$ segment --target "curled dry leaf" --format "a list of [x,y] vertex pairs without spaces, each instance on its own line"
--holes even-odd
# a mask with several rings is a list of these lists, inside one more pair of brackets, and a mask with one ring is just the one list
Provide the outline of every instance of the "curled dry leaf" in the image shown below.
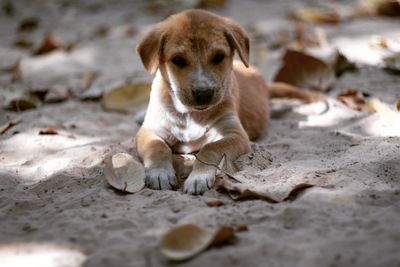
[[214,235],[214,238],[212,244],[214,246],[220,246],[229,243],[233,243],[231,242],[235,241],[235,230],[231,227],[227,226],[223,226],[219,229],[218,229]]
[[62,47],[60,43],[55,37],[50,34],[45,36],[40,45],[33,53],[33,55],[43,55],[51,52]]
[[177,261],[182,261],[190,259],[206,249],[210,246],[220,246],[226,244],[235,240],[235,231],[232,227],[224,226],[218,229],[214,232],[209,231],[198,225],[194,224],[185,224],[173,228],[166,232],[162,237],[160,243],[161,252],[168,258]]
[[314,8],[308,7],[310,8],[300,8],[292,12],[292,17],[297,20],[310,23],[320,23],[335,24],[340,23],[342,19],[340,15],[336,12],[332,10],[323,9],[319,8]]
[[335,75],[332,68],[321,60],[305,53],[298,51],[288,50],[283,57],[283,65],[276,75],[274,81],[287,83],[298,87],[322,91],[328,91],[332,86],[335,79]]
[[400,52],[396,53],[395,53],[383,59],[384,61],[385,66],[387,69],[397,73],[400,73]]
[[5,109],[15,111],[22,111],[39,107],[41,105],[41,101],[39,97],[35,94],[31,92],[16,91],[12,96],[6,97],[5,104]]
[[58,133],[57,129],[56,129],[52,127],[47,127],[49,128],[39,131],[40,136],[41,135],[57,135]]
[[114,188],[120,190],[124,192],[133,193],[137,192],[144,188],[145,184],[145,173],[143,165],[139,161],[135,160],[132,156],[126,153],[118,153],[110,157],[105,160],[105,176],[109,184]]
[[362,94],[357,91],[352,89],[349,89],[344,92],[340,93],[337,97],[338,100],[350,108],[355,110],[360,111],[365,107],[366,103],[365,99]]
[[85,73],[84,74],[82,78],[80,87],[82,91],[85,91],[91,87],[91,86],[98,76],[98,73],[95,71],[89,71]]
[[18,124],[22,121],[22,117],[20,116],[17,117],[11,120],[0,126],[0,134],[3,134],[11,128]]
[[31,17],[23,19],[20,23],[19,22],[18,29],[16,29],[20,32],[30,32],[36,29],[39,25],[39,19],[35,17]]
[[214,239],[214,235],[207,230],[195,224],[184,224],[171,229],[164,234],[162,238],[160,243],[161,251],[166,257],[172,260],[181,261],[189,259],[193,257],[210,246]]
[[400,16],[400,1],[396,0],[363,0],[355,9],[355,14],[361,16],[366,16],[364,15],[372,16],[370,15],[377,16],[383,16],[396,17]]
[[218,207],[223,205],[224,204],[223,201],[219,200],[220,199],[210,198],[212,199],[207,199],[206,202],[207,206],[212,207]]
[[139,84],[135,84],[118,87],[114,89],[108,93],[104,94],[102,100],[102,105],[104,109],[114,111],[122,112],[127,113],[136,111],[146,106],[149,100],[150,94],[151,85],[146,83]]

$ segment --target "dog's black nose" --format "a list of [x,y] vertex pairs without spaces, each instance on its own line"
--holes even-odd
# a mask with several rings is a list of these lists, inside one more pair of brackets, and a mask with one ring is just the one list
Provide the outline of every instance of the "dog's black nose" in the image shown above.
[[192,94],[197,105],[206,105],[210,103],[211,102],[214,95],[214,89],[209,87],[198,87],[194,89],[192,89]]

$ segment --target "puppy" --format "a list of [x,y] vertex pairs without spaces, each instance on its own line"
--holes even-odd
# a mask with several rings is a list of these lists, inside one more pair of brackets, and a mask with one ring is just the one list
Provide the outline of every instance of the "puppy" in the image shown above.
[[[256,139],[268,125],[269,115],[269,93],[266,82],[258,70],[249,65],[249,39],[245,31],[233,20],[200,10],[190,10],[171,16],[157,25],[141,42],[136,48],[146,69],[155,76],[153,81],[148,109],[143,124],[137,134],[136,139],[137,148],[146,170],[146,185],[153,189],[175,189],[177,185],[172,159],[172,153],[198,153],[192,171],[184,183],[184,192],[191,194],[201,194],[212,187],[217,169],[212,165],[218,165],[224,154],[227,161],[233,161],[241,155],[250,152],[250,140]],[[242,62],[233,60],[236,52]]]

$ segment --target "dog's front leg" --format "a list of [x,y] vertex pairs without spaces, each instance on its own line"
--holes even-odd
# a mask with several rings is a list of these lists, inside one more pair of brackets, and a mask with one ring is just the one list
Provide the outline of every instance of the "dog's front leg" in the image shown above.
[[177,181],[172,163],[172,153],[170,148],[163,139],[156,135],[152,130],[142,127],[138,131],[136,138],[137,147],[138,153],[142,160],[145,168],[146,178],[146,186],[150,188],[159,190],[166,189],[175,189],[177,185]]
[[213,127],[222,137],[222,138],[217,141],[206,144],[198,153],[191,173],[185,182],[184,187],[184,192],[191,194],[202,194],[213,186],[217,169],[213,167],[218,165],[225,154],[227,161],[235,161],[239,156],[249,152],[250,150],[250,145],[248,137],[237,116],[232,115],[228,115],[218,121]]

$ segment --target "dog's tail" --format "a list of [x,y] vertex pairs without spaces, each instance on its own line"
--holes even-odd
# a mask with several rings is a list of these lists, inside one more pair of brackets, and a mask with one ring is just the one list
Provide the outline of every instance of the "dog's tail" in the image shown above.
[[307,103],[316,102],[320,101],[325,99],[325,98],[322,94],[308,90],[299,88],[286,83],[280,82],[272,82],[268,83],[270,98],[283,98],[298,99],[303,101]]

